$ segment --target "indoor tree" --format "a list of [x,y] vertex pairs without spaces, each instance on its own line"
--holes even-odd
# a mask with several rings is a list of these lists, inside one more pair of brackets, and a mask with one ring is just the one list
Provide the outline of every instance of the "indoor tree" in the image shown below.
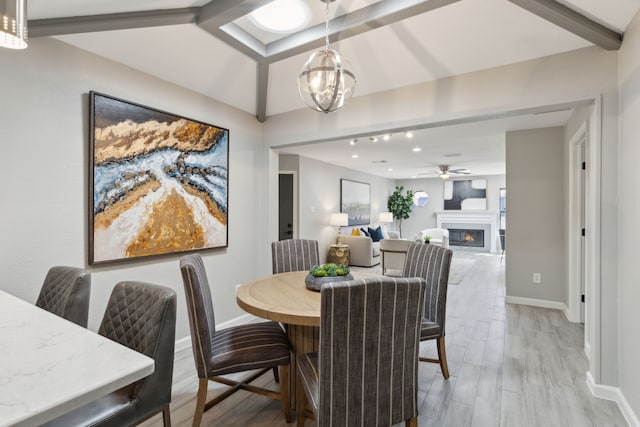
[[406,191],[405,195],[402,194],[403,186],[396,186],[395,190],[388,198],[387,205],[388,211],[393,214],[394,219],[398,220],[399,230],[400,236],[402,236],[401,224],[403,219],[408,219],[412,211],[414,205],[413,198],[414,193],[411,189]]

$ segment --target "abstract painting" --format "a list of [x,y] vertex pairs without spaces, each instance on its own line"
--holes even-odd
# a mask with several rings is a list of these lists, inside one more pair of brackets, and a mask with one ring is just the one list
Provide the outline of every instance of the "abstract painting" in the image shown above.
[[486,210],[486,179],[478,179],[474,180],[444,181],[444,210]]
[[370,184],[343,179],[341,179],[341,212],[348,214],[348,226],[370,224]]
[[228,246],[228,168],[229,130],[91,91],[90,96],[90,163],[89,264],[146,258],[155,256]]

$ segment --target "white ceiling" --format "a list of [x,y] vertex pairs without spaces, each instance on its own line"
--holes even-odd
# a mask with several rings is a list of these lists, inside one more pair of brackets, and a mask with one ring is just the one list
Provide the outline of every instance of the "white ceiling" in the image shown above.
[[[383,0],[337,0],[330,5],[330,17],[346,15],[364,7],[405,4],[449,4],[375,28],[380,21],[365,22],[367,29],[351,37],[347,30],[335,36],[342,39],[332,44],[352,65],[358,81],[354,97],[587,47],[592,43],[507,0]],[[96,32],[71,25],[49,33],[62,41],[211,97],[263,118],[305,107],[297,92],[297,75],[310,53],[319,49],[294,50],[275,61],[267,55],[259,60],[268,65],[268,86],[260,87],[256,56],[251,57],[239,50],[237,43],[228,41],[202,23],[198,13],[208,7],[206,0],[29,0],[30,33],[37,35],[43,20],[58,19],[55,23],[66,22],[62,18],[186,8],[194,8],[194,19],[180,24],[132,28],[116,15],[113,19],[119,25],[94,25],[99,29],[119,28],[113,30]],[[564,124],[567,112],[500,120],[482,125],[478,123],[423,131],[411,141],[411,145],[422,145],[423,151],[405,158],[397,149],[393,153],[384,150],[385,144],[370,144],[357,161],[371,173],[373,160],[387,160],[386,164],[374,167],[384,169],[380,175],[398,178],[411,177],[431,165],[443,163],[469,168],[476,174],[504,173],[504,130]],[[622,33],[640,7],[640,0],[556,0],[561,4],[614,31]],[[317,156],[347,167],[358,168],[347,153],[363,148],[361,144],[344,149],[345,141],[335,141],[328,150],[320,145],[295,148],[298,153],[312,157]],[[228,10],[247,13],[268,0],[214,0],[210,5],[223,8],[226,3],[234,6]],[[320,0],[305,0],[315,14],[310,23],[323,25],[324,5]],[[240,18],[236,25],[246,29],[253,24],[245,18]],[[260,95],[267,97],[261,114]],[[457,152],[462,153],[460,157],[442,157]],[[260,39],[260,31],[251,32]],[[386,171],[391,166],[396,173]]]

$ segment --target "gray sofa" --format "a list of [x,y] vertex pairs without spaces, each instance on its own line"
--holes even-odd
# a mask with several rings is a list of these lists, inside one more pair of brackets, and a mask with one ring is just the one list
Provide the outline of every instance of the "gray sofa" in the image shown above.
[[365,267],[370,267],[380,263],[380,243],[376,242],[374,243],[370,237],[362,236],[342,235],[341,242],[343,244],[349,245],[350,257],[350,265]]

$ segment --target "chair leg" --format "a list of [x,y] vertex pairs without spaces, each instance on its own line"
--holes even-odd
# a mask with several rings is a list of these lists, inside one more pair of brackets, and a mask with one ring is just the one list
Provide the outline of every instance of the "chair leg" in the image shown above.
[[199,427],[202,419],[205,408],[206,401],[208,388],[208,379],[204,378],[200,378],[199,381],[199,390],[198,388],[196,407],[193,420],[192,427]]
[[438,355],[442,372],[445,379],[448,379],[450,375],[449,374],[448,366],[446,357],[445,342],[445,338],[446,337],[442,336],[437,339],[437,347]]
[[280,382],[280,397],[282,409],[284,413],[285,417],[287,423],[290,423],[292,418],[291,415],[291,410],[289,402],[289,365],[281,365],[280,368],[280,375],[282,379]]
[[405,426],[408,427],[418,427],[418,418],[416,417],[414,417],[410,419],[405,421]]
[[297,423],[297,427],[304,427],[305,422],[306,420],[308,403],[305,391],[298,375],[297,388],[298,412]]
[[163,416],[163,421],[164,427],[171,427],[171,426],[170,408],[168,404],[163,410],[162,412]]
[[279,383],[280,379],[279,380],[278,367],[274,367],[273,369],[274,379],[276,383]]

